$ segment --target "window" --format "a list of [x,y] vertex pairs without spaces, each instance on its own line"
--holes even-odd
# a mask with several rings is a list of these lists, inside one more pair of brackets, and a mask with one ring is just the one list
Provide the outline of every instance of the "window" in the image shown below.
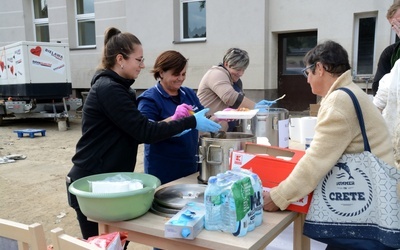
[[180,41],[204,41],[206,37],[206,1],[190,0],[180,0]]
[[316,46],[317,42],[317,32],[310,32],[308,33],[297,33],[289,34],[285,36],[282,36],[282,64],[281,66],[282,70],[282,74],[287,75],[302,75],[302,71],[305,66],[303,62],[304,57],[309,50]]
[[376,21],[376,14],[364,14],[362,15],[356,16],[355,23],[355,36],[353,60],[353,76],[364,76],[373,74],[374,58],[375,39]]
[[91,47],[96,44],[95,37],[95,23],[94,4],[94,0],[76,0],[76,4],[75,8],[76,12],[76,23],[77,39],[77,43],[78,47],[82,47],[89,46]]
[[34,20],[33,20],[35,36],[36,41],[41,42],[49,42],[50,40],[49,30],[48,17],[47,1],[45,0],[33,0],[33,12]]

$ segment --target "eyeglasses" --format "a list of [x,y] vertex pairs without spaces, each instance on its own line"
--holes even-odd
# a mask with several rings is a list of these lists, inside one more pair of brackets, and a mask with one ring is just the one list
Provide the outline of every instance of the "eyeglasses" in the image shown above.
[[302,70],[302,73],[307,79],[308,77],[309,72],[306,70],[310,69],[315,66],[315,62],[314,64],[310,65]]
[[135,58],[135,60],[139,62],[139,64],[145,63],[144,62],[145,58],[143,57],[141,58]]

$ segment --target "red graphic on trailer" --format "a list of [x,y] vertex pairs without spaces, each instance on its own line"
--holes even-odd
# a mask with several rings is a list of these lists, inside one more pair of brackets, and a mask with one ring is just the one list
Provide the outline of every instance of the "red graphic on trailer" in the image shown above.
[[34,55],[40,57],[42,50],[40,46],[36,46],[36,47],[31,49],[30,52]]

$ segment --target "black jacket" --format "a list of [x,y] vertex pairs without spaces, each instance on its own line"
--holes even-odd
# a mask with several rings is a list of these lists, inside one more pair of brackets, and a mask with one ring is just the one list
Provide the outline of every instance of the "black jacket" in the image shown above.
[[385,74],[390,73],[392,67],[391,62],[392,55],[394,54],[397,46],[400,45],[400,42],[397,42],[397,43],[390,45],[384,49],[384,50],[381,54],[378,63],[377,70],[374,77],[374,81],[372,85],[373,96],[377,93],[379,85],[380,80]]
[[170,137],[187,129],[196,127],[196,119],[192,116],[176,121],[158,123],[149,121],[146,117],[141,114],[137,107],[136,96],[134,92],[130,87],[134,82],[134,80],[128,80],[121,77],[113,71],[109,70],[103,70],[96,73],[92,81],[92,87],[87,97],[83,107],[82,122],[82,136],[78,142],[76,148],[76,153],[72,159],[74,165],[69,174],[72,180],[76,180],[82,177],[94,174],[114,172],[132,172],[135,168],[137,151],[139,143],[153,143]]

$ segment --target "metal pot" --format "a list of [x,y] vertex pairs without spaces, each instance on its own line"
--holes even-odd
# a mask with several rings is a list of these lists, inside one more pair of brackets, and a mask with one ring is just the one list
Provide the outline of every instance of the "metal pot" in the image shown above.
[[[281,108],[270,108],[265,111],[260,111],[251,119],[244,120],[240,120],[240,130],[246,133],[252,134],[258,137],[268,137],[269,143],[273,146],[282,146],[279,142],[288,140],[289,130],[288,121],[289,123],[289,111],[285,109]],[[287,124],[279,125],[280,121],[288,123]],[[288,138],[279,138],[285,136]],[[282,147],[287,147],[286,145]]]
[[199,163],[201,163],[200,174],[198,180],[203,183],[207,183],[210,176],[215,176],[219,173],[222,173],[229,170],[230,156],[231,152],[235,150],[242,150],[247,142],[256,143],[256,137],[251,134],[242,133],[238,132],[227,132],[225,139],[216,138],[212,138],[210,134],[204,134],[200,136],[199,157]]

